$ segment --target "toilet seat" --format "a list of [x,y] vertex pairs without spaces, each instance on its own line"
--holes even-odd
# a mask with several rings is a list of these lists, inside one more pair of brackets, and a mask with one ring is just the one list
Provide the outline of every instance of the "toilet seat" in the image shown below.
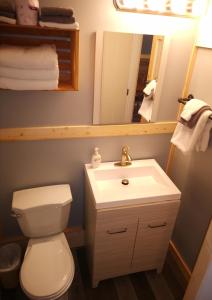
[[44,238],[30,239],[21,268],[20,277],[21,286],[26,294],[30,299],[49,299],[53,300],[56,299],[65,293],[68,289],[74,277],[74,260],[68,244],[64,234],[61,233],[56,235]]

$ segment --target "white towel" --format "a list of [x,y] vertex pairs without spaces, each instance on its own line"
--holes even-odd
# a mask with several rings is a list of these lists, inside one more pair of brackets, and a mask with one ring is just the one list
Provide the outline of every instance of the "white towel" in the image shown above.
[[58,88],[58,81],[56,80],[42,80],[44,81],[38,80],[21,80],[8,78],[4,78],[0,77],[0,88],[4,89],[17,90],[54,90]]
[[16,24],[16,19],[10,18],[4,16],[0,16],[0,22],[1,22],[9,24]]
[[154,96],[157,84],[156,80],[153,80],[149,82],[143,90],[144,94],[143,100],[140,108],[138,112],[146,121],[150,122],[151,120],[153,105]]
[[138,114],[139,114],[144,118],[145,118],[146,121],[150,122],[151,120],[153,105],[152,94],[148,95],[150,96],[144,96],[143,99],[141,106],[138,112]]
[[0,66],[0,77],[15,79],[36,80],[58,80],[59,76],[59,69],[58,67],[54,69],[50,70],[38,69],[33,70],[31,69],[19,69],[15,68],[3,67]]
[[16,68],[25,69],[54,69],[58,67],[58,59],[55,47],[54,45],[43,45],[36,47],[23,47],[7,45],[0,45],[0,66]]
[[154,93],[156,88],[157,83],[156,80],[151,80],[146,86],[143,91],[148,97],[151,93]]
[[25,25],[37,25],[38,23],[38,14],[39,4],[38,0],[15,0],[17,17],[18,24]]
[[194,150],[199,151],[206,151],[208,145],[210,134],[210,130],[212,127],[212,122],[209,118],[210,114],[211,116],[211,111],[207,111],[203,112],[198,121],[195,127],[193,128],[192,129],[178,122],[172,138],[171,141],[176,147],[180,150],[185,153],[188,153]]
[[76,22],[72,24],[64,24],[51,22],[47,22],[39,21],[39,25],[42,27],[49,27],[63,29],[71,29],[75,30],[74,29],[78,30],[79,28],[79,24],[80,23]]
[[185,120],[185,121],[189,121],[191,119],[192,115],[196,113],[198,111],[203,107],[208,105],[208,104],[201,100],[197,99],[192,99],[188,101],[184,107],[184,108],[181,114],[181,118]]

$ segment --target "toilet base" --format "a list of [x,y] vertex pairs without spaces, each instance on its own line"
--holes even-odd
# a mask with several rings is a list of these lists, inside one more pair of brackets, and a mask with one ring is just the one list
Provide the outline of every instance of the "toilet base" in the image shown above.
[[[29,299],[40,300],[68,300],[68,291],[70,287],[74,277],[74,262],[73,257],[64,233],[59,233],[59,234],[52,236],[44,238],[30,239],[27,248],[21,268],[20,275],[20,284],[24,293],[28,296]],[[64,272],[61,272],[61,268],[57,269],[54,258],[57,259],[58,264],[58,257],[57,253],[61,253],[60,260],[61,264],[64,268]],[[55,273],[60,274],[59,280],[55,280],[55,276],[51,275]],[[35,273],[36,275],[36,285],[32,284],[35,280]],[[51,250],[51,256],[46,254]],[[38,285],[41,287],[40,290],[36,289]],[[36,261],[37,265],[33,262]],[[43,294],[43,298],[41,295],[38,294]],[[66,279],[64,282],[64,276]]]
[[[58,298],[54,299],[57,300],[68,300],[68,290],[67,292]],[[29,298],[27,298],[33,300],[35,299]]]
[[68,300],[68,290],[67,292],[58,298],[57,300]]

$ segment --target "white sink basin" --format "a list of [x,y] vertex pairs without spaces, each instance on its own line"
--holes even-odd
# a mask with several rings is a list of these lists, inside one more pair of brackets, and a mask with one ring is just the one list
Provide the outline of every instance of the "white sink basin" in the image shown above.
[[[95,201],[96,208],[106,208],[118,206],[122,206],[155,202],[161,201],[178,200],[180,199],[181,193],[159,165],[154,159],[147,159],[143,160],[138,160],[132,161],[132,165],[124,167],[120,167],[114,166],[114,162],[101,163],[100,167],[94,170],[89,163],[85,165],[86,174],[92,190]],[[123,185],[121,181],[126,178],[130,183],[127,185]]]

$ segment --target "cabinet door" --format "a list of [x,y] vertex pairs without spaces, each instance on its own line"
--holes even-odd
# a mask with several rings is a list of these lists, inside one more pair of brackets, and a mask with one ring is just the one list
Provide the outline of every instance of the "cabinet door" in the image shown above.
[[144,206],[140,209],[138,230],[136,240],[132,264],[132,271],[136,272],[151,269],[156,269],[160,272],[164,262],[169,242],[173,229],[177,213],[179,206],[179,201],[174,201],[169,203],[153,204]]
[[117,211],[107,212],[98,217],[97,227],[95,239],[94,264],[94,270],[95,278],[98,278],[98,280],[117,276],[125,274],[129,272],[130,270],[135,240],[136,232],[138,224],[138,217],[132,216],[130,213],[130,209],[128,209],[129,213],[127,215],[127,211],[119,210]]

